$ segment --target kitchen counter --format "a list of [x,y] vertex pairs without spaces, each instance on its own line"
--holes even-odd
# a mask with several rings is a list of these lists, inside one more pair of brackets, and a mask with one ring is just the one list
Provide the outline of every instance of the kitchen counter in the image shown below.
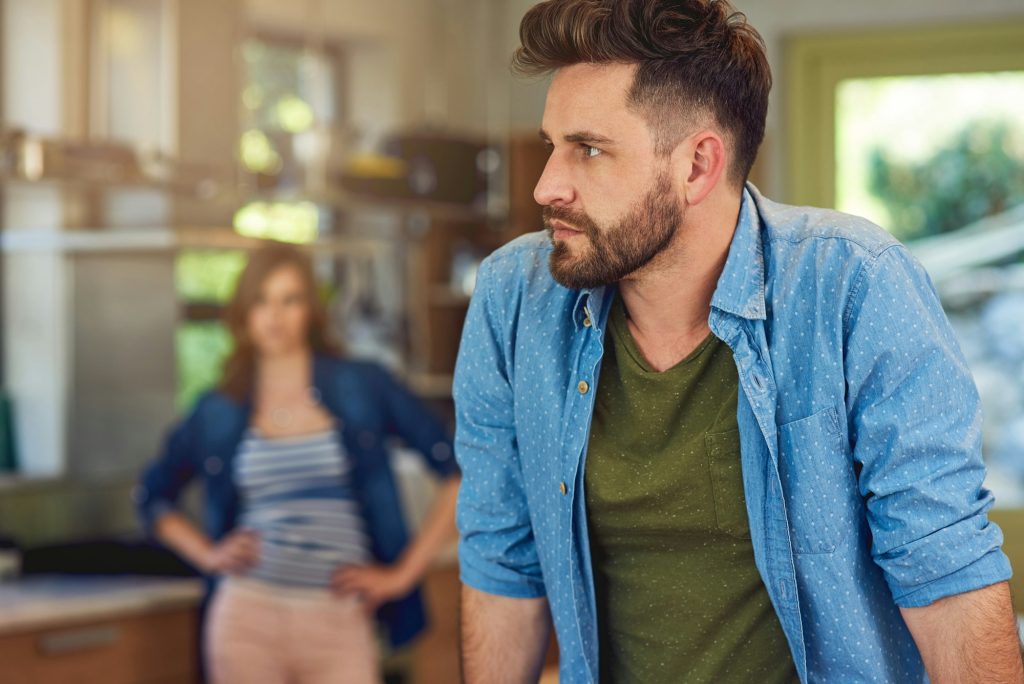
[[84,622],[93,622],[165,609],[194,607],[199,603],[204,591],[203,581],[198,578],[132,576],[97,576],[44,575],[23,577],[12,582],[0,583],[0,635]]

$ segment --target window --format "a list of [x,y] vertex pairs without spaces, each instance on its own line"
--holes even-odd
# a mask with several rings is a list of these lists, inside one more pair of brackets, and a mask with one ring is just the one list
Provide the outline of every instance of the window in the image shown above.
[[977,382],[985,416],[983,448],[990,472],[989,484],[1001,505],[1024,506],[1024,372],[1024,118],[1024,25],[1006,24],[795,38],[787,52],[787,178],[790,202],[832,207],[871,219],[905,242],[929,270]]
[[[342,53],[333,48],[310,49],[300,43],[253,37],[242,44],[241,112],[238,162],[242,171],[241,194],[253,197],[235,212],[232,229],[242,236],[309,244],[330,231],[333,218],[332,203],[325,190],[342,134]],[[176,331],[178,382],[176,401],[179,410],[186,410],[204,390],[215,384],[232,341],[222,321],[222,311],[246,262],[245,250],[188,250],[181,252],[176,265],[177,290],[184,303],[185,320]]]
[[246,252],[239,250],[193,250],[181,252],[175,263],[175,281],[179,296],[184,302],[185,320],[178,325],[175,335],[177,378],[176,405],[179,412],[185,412],[203,391],[211,387],[219,376],[222,364],[230,349],[230,336],[222,321],[223,307],[230,297],[235,283],[246,262]]

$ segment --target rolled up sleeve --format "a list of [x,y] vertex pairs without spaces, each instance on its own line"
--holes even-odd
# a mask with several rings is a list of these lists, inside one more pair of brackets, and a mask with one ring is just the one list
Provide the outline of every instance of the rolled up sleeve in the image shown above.
[[467,585],[484,592],[515,598],[532,598],[545,596],[545,588],[531,524],[518,453],[509,365],[512,349],[510,323],[492,300],[492,278],[488,262],[484,261],[464,327],[454,382],[454,396],[457,419],[455,453],[463,475],[457,506],[457,524],[460,532],[459,555],[461,580]]
[[946,596],[972,591],[1010,578],[1009,559],[1001,552],[1002,532],[986,517],[994,498],[983,486],[985,470],[981,457],[981,414],[979,397],[971,375],[926,272],[903,247],[896,244],[863,265],[844,316],[848,422],[855,461],[861,466],[859,485],[866,502],[874,560],[882,570],[898,607],[921,607]]

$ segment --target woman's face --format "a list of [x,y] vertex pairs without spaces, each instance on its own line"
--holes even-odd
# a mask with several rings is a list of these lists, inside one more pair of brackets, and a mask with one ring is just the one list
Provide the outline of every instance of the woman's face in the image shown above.
[[269,274],[262,284],[260,295],[248,313],[248,333],[259,355],[277,355],[293,352],[307,345],[307,334],[309,323],[309,297],[299,270],[291,266],[282,266]]

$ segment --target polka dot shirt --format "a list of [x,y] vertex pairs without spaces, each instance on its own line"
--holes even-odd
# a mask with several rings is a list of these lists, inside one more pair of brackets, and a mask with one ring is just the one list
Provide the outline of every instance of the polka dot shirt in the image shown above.
[[[926,273],[901,244],[869,222],[835,212],[773,203],[748,184],[725,268],[714,293],[709,324],[713,333],[730,347],[740,379],[737,406],[743,484],[755,561],[803,682],[926,682],[922,659],[898,611],[1006,580],[1011,573],[999,529],[985,516],[994,499],[983,487],[980,408],[976,388]],[[546,266],[551,246],[546,233],[535,233],[508,244],[484,261],[464,329],[455,378],[456,457],[464,475],[457,509],[461,581],[479,590],[508,597],[547,597],[559,643],[562,683],[597,682],[599,638],[583,485],[584,462],[614,288],[573,291],[554,283]]]

